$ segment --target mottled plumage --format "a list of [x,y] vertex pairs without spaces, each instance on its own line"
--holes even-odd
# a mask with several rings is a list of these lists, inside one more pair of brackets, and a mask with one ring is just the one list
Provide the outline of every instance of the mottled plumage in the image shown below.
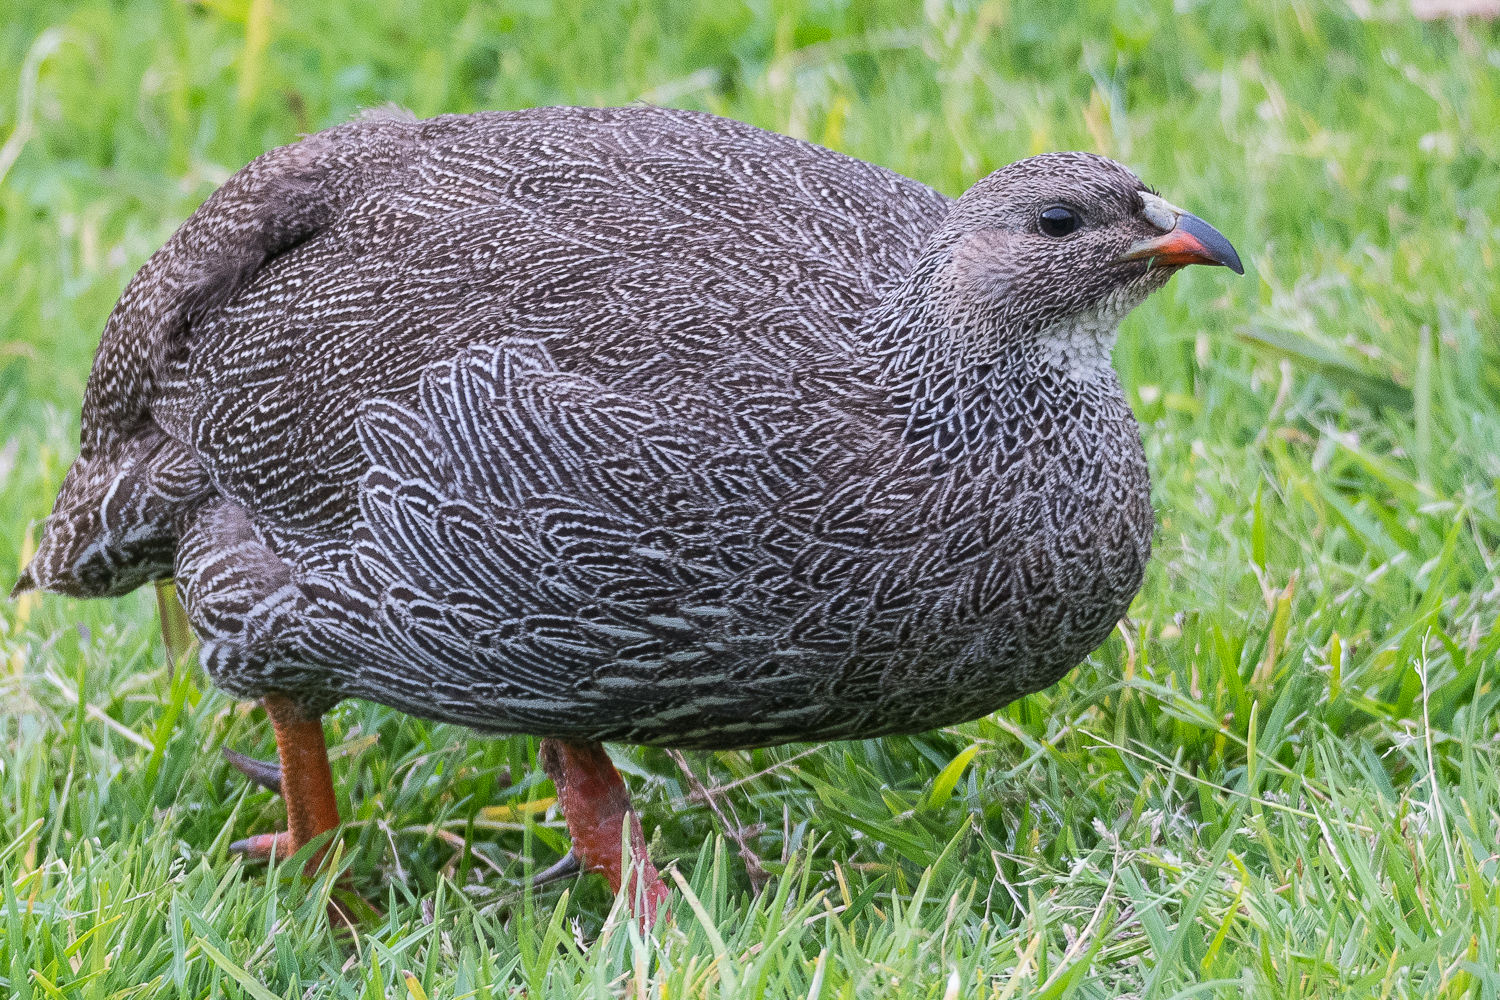
[[[95,597],[175,574],[215,682],[245,698],[285,691],[311,715],[348,696],[491,731],[679,746],[726,747],[914,732],[973,718],[1053,682],[1104,640],[1140,586],[1153,526],[1147,471],[1136,427],[1107,357],[1119,319],[1175,270],[1115,258],[1158,230],[1141,214],[1145,189],[1127,169],[1086,153],[1035,157],[992,174],[955,202],[881,167],[707,114],[642,108],[533,110],[410,121],[386,114],[335,128],[259,157],[212,196],[134,278],[109,320],[85,397],[82,445],[24,585]],[[1072,205],[1086,225],[1064,240],[1037,232],[1036,211],[1053,201]]]

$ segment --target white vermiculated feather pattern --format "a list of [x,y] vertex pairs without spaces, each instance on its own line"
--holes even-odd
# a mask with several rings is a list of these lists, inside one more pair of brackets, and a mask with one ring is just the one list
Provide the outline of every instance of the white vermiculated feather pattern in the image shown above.
[[1125,169],[1082,153],[1038,158],[997,172],[956,203],[889,171],[741,124],[685,111],[573,109],[350,123],[259,159],[226,184],[137,275],[110,320],[85,400],[83,447],[30,574],[39,585],[81,594],[116,592],[175,571],[214,680],[245,697],[279,689],[316,711],[351,695],[493,731],[690,746],[736,746],[917,731],[978,716],[1061,676],[1106,636],[1140,585],[1153,524],[1138,432],[1111,370],[1057,351],[1047,333],[1108,306],[1121,315],[1166,278],[1144,267],[1100,269],[1109,245],[1038,243],[1018,234],[1034,203],[1061,190],[1095,215],[1100,240],[1129,241],[1141,185]]

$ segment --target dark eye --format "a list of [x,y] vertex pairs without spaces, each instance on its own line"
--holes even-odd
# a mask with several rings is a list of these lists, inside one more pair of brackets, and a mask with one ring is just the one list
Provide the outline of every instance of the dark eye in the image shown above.
[[1050,237],[1057,238],[1065,237],[1078,229],[1082,222],[1075,210],[1059,205],[1055,205],[1042,210],[1039,219],[1039,227],[1042,233]]

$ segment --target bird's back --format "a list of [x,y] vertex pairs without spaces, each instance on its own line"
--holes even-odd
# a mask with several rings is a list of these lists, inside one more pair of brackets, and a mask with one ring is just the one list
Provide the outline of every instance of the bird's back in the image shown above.
[[804,426],[839,402],[825,397],[853,387],[846,374],[866,364],[855,330],[884,287],[900,278],[946,211],[947,199],[908,179],[869,164],[722,118],[650,108],[557,109],[348,125],[331,138],[355,178],[377,154],[391,166],[344,193],[328,226],[260,267],[245,289],[193,332],[191,353],[167,370],[152,409],[166,433],[190,444],[219,489],[279,526],[323,534],[345,530],[358,509],[354,485],[369,465],[356,442],[354,418],[370,399],[410,406],[422,371],[470,346],[510,339],[544,343],[559,367],[623,392],[644,394],[708,421],[730,410],[788,428]]

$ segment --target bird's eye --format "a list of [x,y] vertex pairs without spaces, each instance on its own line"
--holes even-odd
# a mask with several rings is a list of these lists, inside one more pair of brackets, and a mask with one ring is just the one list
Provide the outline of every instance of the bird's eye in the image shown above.
[[1055,205],[1042,210],[1039,219],[1039,227],[1042,233],[1052,238],[1062,238],[1074,232],[1081,224],[1081,220],[1078,214],[1072,209],[1059,205]]

